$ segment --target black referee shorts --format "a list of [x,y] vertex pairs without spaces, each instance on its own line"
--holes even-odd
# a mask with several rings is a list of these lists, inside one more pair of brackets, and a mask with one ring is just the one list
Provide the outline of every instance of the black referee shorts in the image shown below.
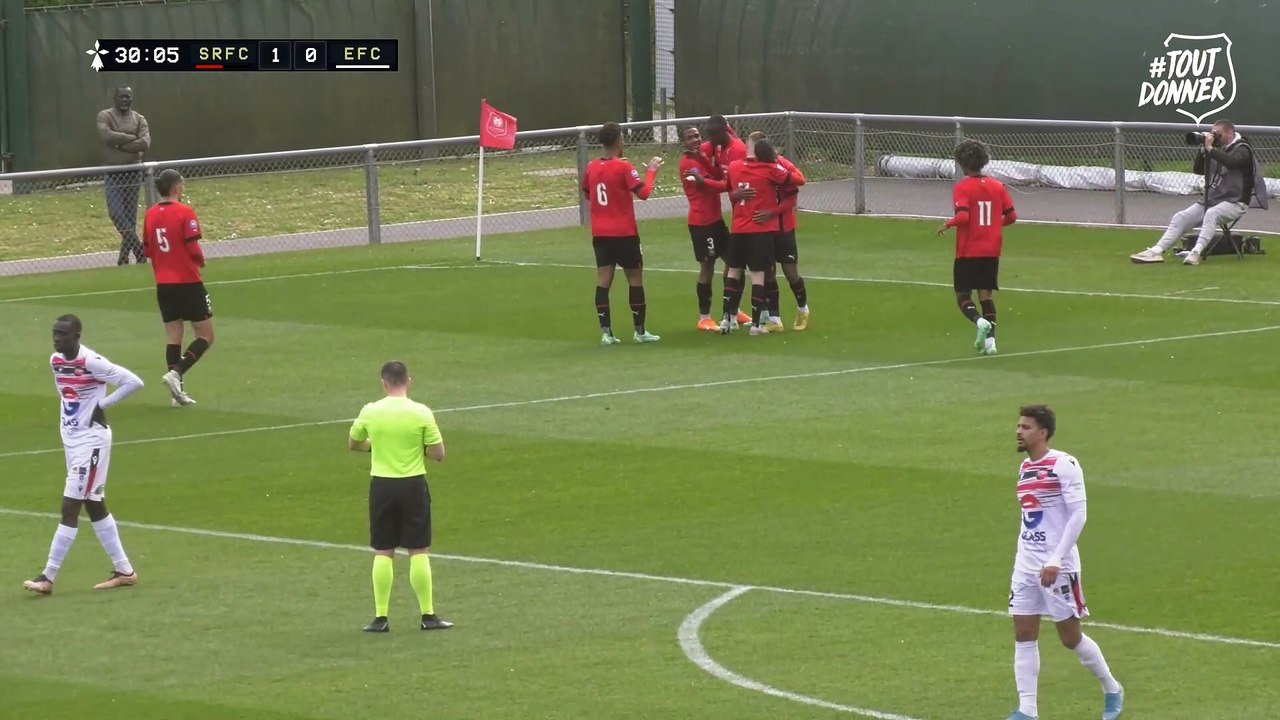
[[375,550],[393,550],[397,548],[418,549],[430,547],[432,541],[431,504],[429,489],[424,475],[405,478],[387,478],[375,476],[371,478],[369,493],[370,546]]

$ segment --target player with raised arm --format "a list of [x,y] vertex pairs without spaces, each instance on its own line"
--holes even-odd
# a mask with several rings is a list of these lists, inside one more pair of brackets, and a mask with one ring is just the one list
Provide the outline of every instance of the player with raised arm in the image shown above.
[[[996,308],[992,294],[998,287],[999,262],[1002,250],[1002,228],[1015,222],[1017,218],[1012,199],[1004,185],[994,178],[984,175],[982,171],[991,159],[987,146],[977,141],[967,140],[957,146],[954,157],[966,176],[953,187],[954,216],[937,229],[938,236],[953,227],[957,228],[953,283],[957,303],[965,317],[976,325],[975,350],[984,355],[996,355]],[[972,293],[977,290],[982,309],[981,316],[973,302]]]
[[[807,289],[803,278],[798,271],[798,248],[796,240],[798,185],[793,182],[793,186],[782,188],[779,206],[776,212],[781,224],[775,250],[775,264],[766,272],[765,285],[769,316],[766,326],[770,333],[781,332],[785,329],[780,317],[780,292],[776,277],[777,265],[781,265],[785,276],[794,295],[797,307],[797,313],[793,326],[793,330],[802,331],[808,328],[809,310],[807,299]],[[803,182],[803,173],[790,161],[779,152],[776,161]],[[756,142],[769,139],[765,133],[757,131],[748,135],[748,142]],[[763,223],[772,219],[772,215],[766,210],[757,220]]]
[[722,215],[720,196],[728,190],[727,184],[714,169],[709,158],[700,151],[702,141],[698,128],[690,126],[684,129],[682,137],[684,150],[680,159],[679,170],[684,190],[689,202],[688,225],[695,259],[699,265],[696,292],[700,318],[696,328],[700,330],[716,331],[720,325],[711,317],[712,284],[717,259],[724,259],[728,248],[729,232]]
[[1081,619],[1089,614],[1080,582],[1081,566],[1077,543],[1087,519],[1086,496],[1082,469],[1074,456],[1048,447],[1057,427],[1054,411],[1043,405],[1022,406],[1016,432],[1018,451],[1029,455],[1019,466],[1016,495],[1022,513],[1009,599],[1009,613],[1013,619],[1015,638],[1014,671],[1020,707],[1009,716],[1009,720],[1037,720],[1037,689],[1040,664],[1038,637],[1042,614],[1052,618],[1063,646],[1076,652],[1082,665],[1098,677],[1104,694],[1102,720],[1114,720],[1122,714],[1123,690],[1112,674],[1097,643],[1082,632]]
[[[180,201],[185,180],[177,170],[167,168],[156,177],[155,185],[162,199],[145,213],[143,243],[144,254],[150,259],[157,286],[157,299],[167,339],[166,350],[167,371],[162,378],[171,395],[174,407],[196,404],[185,391],[184,376],[212,345],[214,340],[211,300],[202,280],[201,270],[206,262],[199,240],[202,236],[199,222],[193,209]],[[184,322],[190,322],[196,337],[183,354]]]
[[769,141],[762,140],[752,144],[747,158],[730,163],[727,175],[733,207],[731,230],[729,272],[726,281],[722,319],[720,325],[721,335],[731,332],[735,308],[739,305],[744,289],[742,281],[743,267],[750,271],[752,313],[751,336],[766,335],[769,331],[761,324],[767,310],[764,282],[765,273],[774,262],[776,238],[781,226],[777,216],[781,189],[804,184],[803,176],[795,175],[776,161],[776,152]]
[[609,295],[617,266],[622,267],[629,286],[629,302],[634,324],[634,341],[638,343],[655,343],[661,338],[645,330],[646,302],[643,281],[643,256],[634,210],[634,196],[644,200],[650,196],[662,159],[654,156],[648,164],[644,181],[629,161],[622,157],[622,128],[617,122],[603,124],[597,138],[605,149],[605,156],[589,162],[583,174],[582,191],[589,200],[591,229],[597,266],[595,305],[602,333],[601,346],[610,346],[621,342],[612,332]]
[[[725,180],[728,167],[732,162],[747,158],[747,144],[737,136],[732,126],[723,115],[713,115],[708,120],[706,128],[707,139],[699,148],[701,154],[709,159],[710,167],[710,177],[719,180]],[[751,323],[750,316],[741,311],[739,307],[735,305],[734,316],[731,322],[733,328]],[[730,268],[726,262],[724,277],[727,281]]]
[[[62,315],[55,320],[52,332],[54,351],[50,358],[50,365],[61,402],[60,423],[67,471],[61,508],[61,519],[52,541],[46,568],[32,580],[24,582],[24,588],[41,595],[50,595],[60,568],[77,534],[81,507],[86,510],[99,541],[113,563],[113,572],[107,580],[93,587],[100,590],[136,584],[138,579],[120,540],[116,523],[106,506],[105,495],[112,445],[112,431],[106,420],[105,410],[142,387],[144,383],[136,375],[81,344],[82,322],[74,315]],[[110,394],[106,391],[109,384],[117,387]]]

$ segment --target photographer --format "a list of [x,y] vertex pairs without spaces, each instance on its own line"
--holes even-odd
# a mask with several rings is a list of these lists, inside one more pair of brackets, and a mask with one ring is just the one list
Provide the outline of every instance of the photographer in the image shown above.
[[1193,249],[1184,259],[1184,265],[1199,265],[1202,254],[1220,225],[1228,224],[1244,215],[1254,194],[1256,164],[1252,149],[1235,131],[1235,125],[1229,120],[1222,119],[1214,123],[1212,133],[1187,133],[1187,143],[1202,146],[1194,161],[1194,172],[1204,174],[1205,190],[1203,198],[1172,216],[1168,227],[1156,245],[1130,256],[1133,263],[1146,264],[1163,262],[1164,255],[1178,239],[1200,225],[1199,236]]

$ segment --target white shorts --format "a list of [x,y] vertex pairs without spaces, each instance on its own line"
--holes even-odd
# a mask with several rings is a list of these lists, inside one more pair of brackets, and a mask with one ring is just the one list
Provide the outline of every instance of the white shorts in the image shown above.
[[100,501],[104,499],[111,453],[111,442],[108,436],[102,442],[89,444],[79,444],[65,449],[67,472],[64,496],[70,499]]
[[1049,616],[1055,623],[1072,618],[1083,618],[1089,615],[1078,573],[1060,572],[1054,584],[1047,588],[1041,585],[1038,577],[1015,578],[1009,597],[1009,615],[1022,616]]

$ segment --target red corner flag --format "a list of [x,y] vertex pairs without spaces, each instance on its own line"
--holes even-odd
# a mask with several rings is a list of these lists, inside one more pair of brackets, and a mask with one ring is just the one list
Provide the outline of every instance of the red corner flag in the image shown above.
[[514,148],[517,129],[517,121],[515,117],[497,110],[482,99],[481,106],[480,131],[480,143],[481,147],[510,150]]

